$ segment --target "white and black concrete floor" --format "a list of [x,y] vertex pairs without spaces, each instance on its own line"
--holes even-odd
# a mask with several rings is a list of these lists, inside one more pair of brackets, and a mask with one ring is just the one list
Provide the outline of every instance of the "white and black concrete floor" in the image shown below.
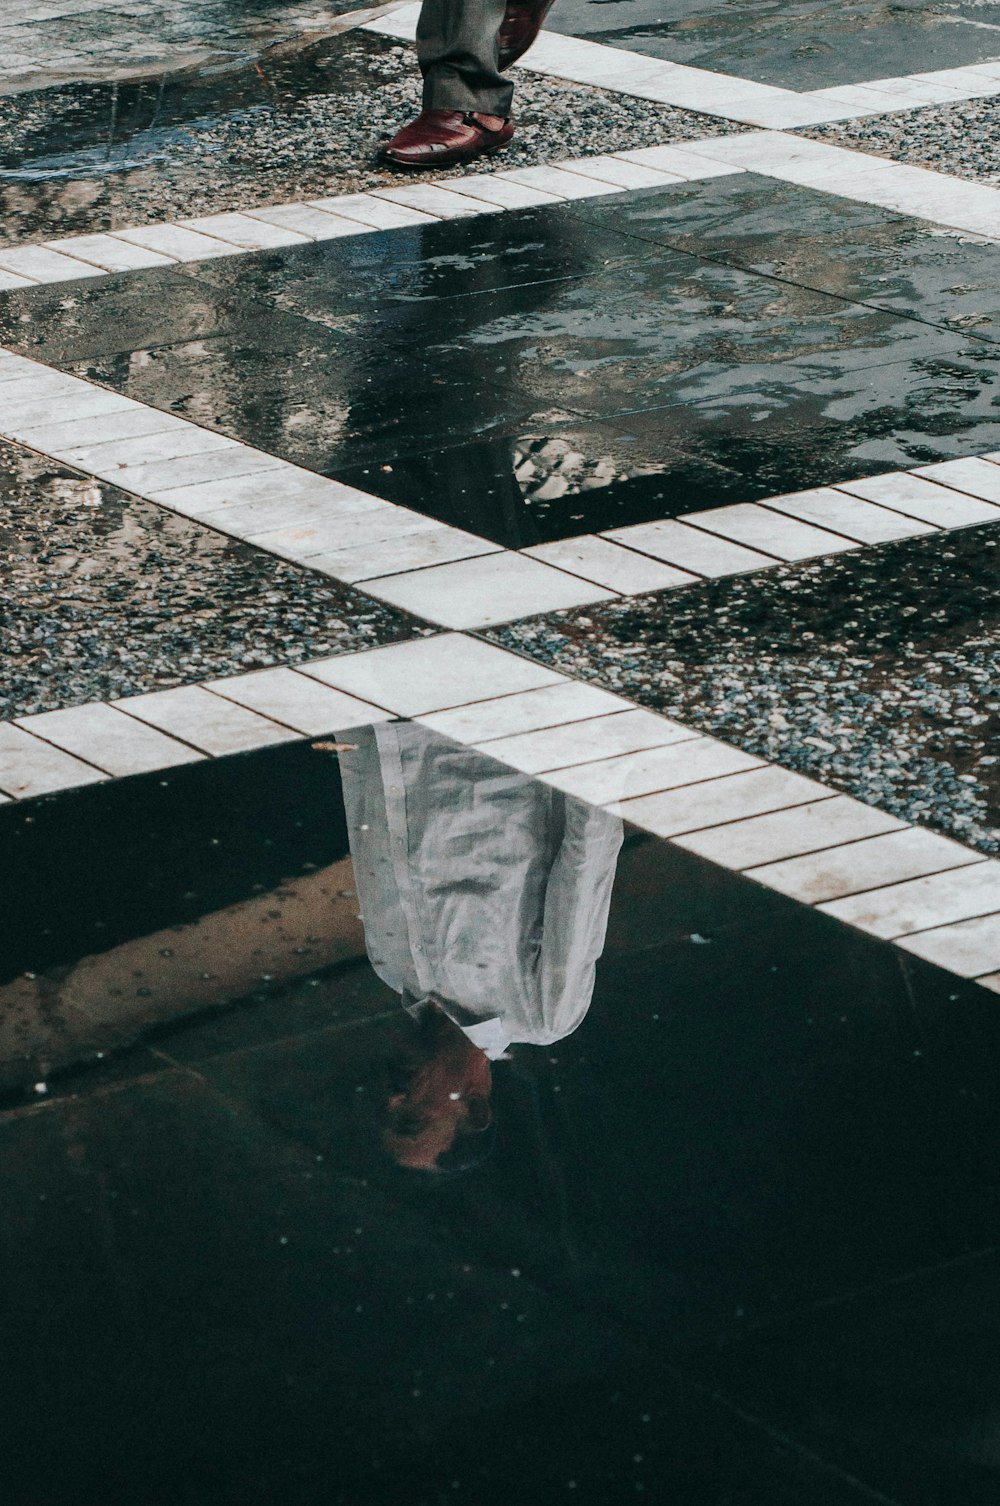
[[[431,1503],[577,1500],[612,1506],[641,1494],[701,1506],[868,1501],[943,1506],[995,1501],[997,1004],[1000,952],[997,546],[1000,542],[1000,187],[968,137],[1000,116],[1000,42],[989,8],[731,15],[568,0],[519,72],[528,120],[514,155],[433,180],[395,180],[372,159],[371,123],[410,106],[412,4],[345,19],[309,11],[164,12],[147,56],[107,5],[52,3],[11,18],[0,121],[0,480],[7,615],[0,725],[0,825],[7,831],[0,1071],[11,1226],[10,1501]],[[381,1072],[407,1017],[366,963],[337,764],[396,719],[420,728],[429,791],[513,789],[625,828],[604,955],[581,1028],[550,1048],[523,1043],[497,1071],[498,1139],[491,1163],[434,1198],[389,1178],[378,1157]],[[481,827],[474,867],[502,863],[503,834]]]

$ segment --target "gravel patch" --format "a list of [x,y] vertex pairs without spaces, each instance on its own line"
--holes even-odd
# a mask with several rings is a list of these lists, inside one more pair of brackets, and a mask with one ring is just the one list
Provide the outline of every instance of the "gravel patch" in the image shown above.
[[948,106],[899,111],[888,115],[809,128],[797,133],[872,153],[878,156],[988,184],[1000,185],[1000,96],[967,101]]
[[1000,852],[1000,653],[1000,618],[996,609],[997,532],[981,528],[721,581],[512,625],[491,635],[498,643],[620,692],[646,705],[905,818],[935,827],[987,853]]
[[[78,86],[0,102],[0,198],[6,243],[32,241],[399,184],[401,176],[376,162],[378,146],[419,110],[420,81],[412,47],[365,33],[350,33],[303,52],[270,79],[239,77],[208,87],[204,80],[123,86],[113,95],[108,86]],[[474,164],[476,173],[730,132],[738,128],[689,112],[525,73],[518,78],[515,104],[518,132],[507,151]],[[436,171],[434,177],[460,176],[464,168]]]
[[0,440],[0,553],[5,583],[3,626],[4,683],[0,693],[0,716],[5,718],[184,684],[252,668],[350,652],[411,636],[415,629],[409,618],[368,598],[137,499]]

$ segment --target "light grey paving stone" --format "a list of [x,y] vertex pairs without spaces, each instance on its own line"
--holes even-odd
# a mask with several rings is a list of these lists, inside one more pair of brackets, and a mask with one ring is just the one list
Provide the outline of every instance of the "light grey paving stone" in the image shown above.
[[698,581],[698,577],[599,536],[585,535],[569,539],[525,548],[522,553],[622,594],[633,594],[688,585]]
[[962,97],[961,92],[942,77],[926,73],[920,76],[908,75],[877,78],[867,82],[867,87],[898,100],[908,100],[921,106],[938,103],[955,103]]
[[594,717],[632,709],[630,702],[590,684],[573,681],[563,682],[466,706],[420,716],[415,719],[434,730],[461,743],[481,745],[486,753],[491,740],[589,719]]
[[466,217],[482,213],[499,212],[498,206],[494,206],[463,196],[435,183],[417,183],[408,185],[373,191],[373,196],[419,210],[440,219]]
[[944,528],[954,528],[1000,521],[1000,509],[946,486],[908,472],[897,472],[838,484],[836,489],[880,504],[913,518]]
[[117,777],[146,772],[195,761],[203,757],[199,752],[126,715],[108,704],[92,703],[85,705],[16,719],[16,725]]
[[0,248],[0,269],[26,278],[31,282],[48,284],[84,278],[102,277],[106,274],[96,266],[42,245]]
[[987,915],[903,937],[896,943],[903,949],[964,978],[976,978],[987,987],[1000,993],[1000,975],[980,977],[984,970],[995,969],[1000,962],[1000,912]]
[[628,160],[621,156],[598,155],[593,157],[560,161],[552,164],[556,170],[574,173],[626,190],[664,186],[685,180],[682,175]]
[[368,494],[359,492],[323,478],[317,478],[327,484],[314,489],[273,487],[271,498],[237,503],[211,510],[198,511],[199,522],[242,536],[252,537],[281,528],[305,528],[309,525],[332,526],[337,520],[365,515],[369,520],[366,529],[377,520],[391,530],[401,510]]
[[284,666],[254,671],[244,675],[206,682],[206,690],[281,724],[303,735],[312,736],[384,721],[391,718],[391,713],[324,684]]
[[995,504],[1000,503],[1000,466],[986,459],[970,458],[940,462],[916,469],[915,474],[965,493],[975,498]]
[[525,168],[511,169],[497,175],[508,181],[520,184],[546,192],[557,198],[570,200],[601,196],[622,191],[614,185],[549,166],[538,166]]
[[115,238],[159,252],[175,261],[184,262],[238,254],[240,248],[218,237],[209,236],[174,224],[153,224],[147,226],[115,231]]
[[543,666],[461,634],[446,633],[351,655],[339,656],[301,666],[301,672],[401,716],[410,717],[566,681],[564,677]]
[[13,290],[38,285],[38,280],[0,267],[0,291]]
[[127,483],[128,489],[158,501],[159,492],[199,482],[264,472],[280,472],[285,463],[275,457],[268,456],[247,446],[232,442],[226,450],[161,462],[157,461],[131,468]]
[[220,756],[293,740],[297,734],[243,706],[215,695],[201,686],[192,685],[126,698],[111,703],[116,708],[137,719],[210,755]]
[[760,130],[723,137],[714,137],[679,145],[674,149],[694,157],[722,163],[753,172],[783,176],[793,173],[819,176],[835,171],[849,172],[865,159],[862,154],[804,138],[788,136],[779,131]]
[[373,229],[390,229],[432,223],[436,216],[379,198],[371,194],[360,193],[309,201],[313,207],[356,221]]
[[50,241],[46,244],[51,249],[90,263],[106,272],[115,272],[174,265],[174,259],[143,247],[132,245],[110,234],[91,234]]
[[685,151],[684,145],[667,145],[630,149],[613,154],[616,158],[662,171],[670,175],[695,180],[731,175],[746,170],[726,162],[710,160],[693,152]]
[[503,209],[520,209],[561,202],[556,195],[490,174],[484,174],[447,180],[451,190]]
[[821,799],[827,792],[824,786],[799,775],[771,765],[675,790],[656,793],[617,803],[608,807],[635,824],[660,836],[672,837]]
[[377,507],[357,512],[340,511],[327,507],[315,519],[277,529],[245,532],[230,520],[231,509],[212,515],[203,515],[202,519],[223,531],[231,531],[255,544],[292,561],[306,562],[339,549],[434,530],[434,519],[383,503]]
[[798,561],[858,547],[856,542],[825,530],[816,528],[793,517],[786,517],[756,504],[736,504],[682,515],[679,522],[702,529],[740,544],[769,554],[782,561]]
[[135,406],[130,400],[95,386],[84,391],[53,391],[46,395],[37,395],[24,401],[5,402],[0,399],[0,431],[15,438],[23,431],[53,422],[57,417],[62,421],[119,412],[131,411]]
[[827,796],[814,802],[716,827],[676,838],[678,845],[724,867],[740,871],[884,833],[906,831],[906,823],[886,813],[842,795]]
[[117,438],[94,443],[86,442],[64,449],[63,454],[81,467],[103,477],[115,477],[120,472],[124,481],[127,475],[138,466],[150,465],[155,461],[175,460],[192,455],[232,450],[232,441],[212,431],[188,424],[128,439]]
[[820,488],[809,491],[762,500],[760,505],[797,518],[805,522],[828,528],[846,537],[865,544],[881,543],[936,531],[933,526],[831,488]]
[[1000,863],[987,859],[969,866],[928,877],[915,879],[821,905],[822,911],[877,936],[890,939],[1000,910]]
[[155,500],[189,517],[200,518],[230,507],[244,506],[257,503],[271,507],[278,496],[285,501],[324,498],[331,495],[330,488],[339,486],[325,478],[289,465],[278,479],[271,470],[256,474],[249,474],[169,488],[158,489]]
[[622,754],[682,741],[692,736],[691,730],[645,710],[634,708],[566,724],[492,740],[482,745],[482,751],[524,773],[536,774],[606,759]]
[[347,236],[369,233],[371,228],[351,219],[322,210],[310,203],[284,205],[246,211],[249,217],[286,229],[295,231],[307,239],[313,241],[320,241]]
[[324,572],[343,582],[352,583],[500,551],[501,547],[470,533],[444,525],[423,531],[401,534],[397,528],[387,538],[310,557],[310,568]]
[[905,101],[899,101],[897,97],[884,91],[880,92],[872,83],[858,85],[839,86],[809,91],[808,97],[818,102],[829,101],[834,104],[843,104],[856,109],[859,116],[875,113],[884,113],[893,109],[908,107]]
[[821,852],[749,869],[749,876],[771,888],[808,904],[816,904],[902,881],[972,864],[982,860],[979,854],[922,828],[909,829],[865,839]]
[[690,735],[674,744],[636,752],[542,775],[542,780],[567,793],[596,804],[605,805],[664,790],[672,789],[762,766],[762,761],[736,748],[711,738]]
[[530,616],[613,599],[614,593],[516,553],[506,551],[404,574],[367,579],[365,591],[427,621],[451,628],[466,629],[489,626]]
[[63,458],[73,450],[90,445],[97,445],[113,440],[127,440],[144,436],[177,432],[188,427],[184,421],[150,408],[138,406],[89,418],[62,420],[37,427],[21,428],[17,436],[38,450]]
[[270,249],[309,242],[313,238],[289,226],[270,222],[262,217],[234,212],[227,212],[181,221],[183,228],[221,239],[243,249]]
[[664,561],[699,576],[711,578],[773,567],[775,558],[673,520],[665,520],[609,530],[602,536],[639,552]]
[[107,776],[104,772],[33,736],[10,723],[0,723],[0,787],[10,798],[23,799],[105,780]]

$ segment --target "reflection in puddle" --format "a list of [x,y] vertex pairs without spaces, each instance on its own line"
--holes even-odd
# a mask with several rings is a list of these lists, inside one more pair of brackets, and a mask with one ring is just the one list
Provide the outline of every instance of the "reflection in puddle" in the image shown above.
[[390,1097],[386,1147],[400,1165],[423,1170],[461,1169],[483,1159],[493,1121],[491,1063],[504,1059],[512,1043],[553,1044],[573,1033],[590,1007],[598,958],[603,948],[622,829],[621,820],[520,774],[495,769],[476,752],[454,746],[413,724],[387,724],[364,730],[355,749],[340,756],[348,829],[369,957],[379,977],[399,994],[416,1027],[402,1080]]

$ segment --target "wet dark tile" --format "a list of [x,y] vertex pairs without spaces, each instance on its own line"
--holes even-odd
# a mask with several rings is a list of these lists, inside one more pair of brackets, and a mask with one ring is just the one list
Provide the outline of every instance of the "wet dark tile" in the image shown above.
[[997,779],[996,578],[998,540],[994,528],[976,528],[849,553],[809,565],[792,566],[509,627],[495,634],[505,644],[607,685],[685,721],[906,818],[934,826],[988,853],[1000,851],[1000,786]]
[[636,52],[797,90],[809,90],[911,73],[926,68],[956,67],[995,57],[996,47],[988,29],[1000,21],[1000,11],[995,4],[958,3],[944,12],[915,5],[888,10],[868,0],[845,11],[824,0],[803,0],[777,8],[761,1],[734,11],[714,0],[705,0],[693,7],[675,0],[662,4],[646,0],[568,0],[550,20],[551,28]]
[[0,440],[0,548],[9,593],[5,625],[5,677],[0,712],[7,717],[160,689],[267,665],[292,663],[398,640],[411,634],[409,619],[323,577],[292,566],[7,442]]

